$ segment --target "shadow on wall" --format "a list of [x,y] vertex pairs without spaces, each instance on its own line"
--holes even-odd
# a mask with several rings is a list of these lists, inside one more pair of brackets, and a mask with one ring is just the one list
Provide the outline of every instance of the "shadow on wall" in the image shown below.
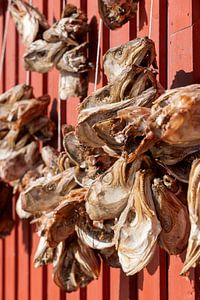
[[200,63],[199,54],[200,34],[200,19],[199,10],[196,10],[198,11],[193,13],[197,13],[198,17],[197,16],[198,21],[194,20],[195,23],[193,24],[192,31],[192,57],[187,58],[190,59],[188,60],[192,59],[193,69],[191,72],[186,72],[182,69],[176,72],[174,79],[172,83],[171,88],[174,88],[188,85],[198,83],[200,83]]
[[175,88],[189,85],[194,83],[193,72],[194,71],[190,72],[185,72],[184,70],[180,70],[176,72],[175,76],[171,85],[170,88]]
[[[93,16],[90,22],[89,41],[89,61],[93,64],[94,68],[89,72],[89,82],[94,83],[95,79],[95,72],[96,56],[97,52],[98,36],[98,29],[97,20],[96,16]],[[98,78],[98,84],[101,80],[101,70],[99,67]],[[100,58],[102,54],[100,53]],[[102,52],[102,49],[99,51]]]
[[141,0],[139,3],[139,8],[138,6],[139,14],[139,30],[142,30],[144,26],[144,25],[148,25],[148,19],[145,7],[145,0]]
[[138,298],[137,287],[137,275],[131,276],[126,276],[124,272],[121,269],[120,274],[120,280],[119,295],[118,300],[134,300]]

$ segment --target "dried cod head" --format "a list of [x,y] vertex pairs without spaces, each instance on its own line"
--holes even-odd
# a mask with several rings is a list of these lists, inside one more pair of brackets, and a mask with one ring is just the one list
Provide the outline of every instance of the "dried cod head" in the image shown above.
[[41,155],[42,159],[45,164],[49,169],[54,171],[54,173],[57,173],[58,169],[58,152],[53,148],[49,146],[43,146],[41,150]]
[[[53,122],[46,116],[44,115],[45,116],[40,116],[35,118],[31,121],[25,126],[29,133],[33,136],[35,140],[40,140],[45,142],[46,141],[50,140],[53,136],[55,127]],[[43,112],[46,113],[46,111]]]
[[100,271],[100,261],[98,257],[92,249],[82,243],[74,237],[63,242],[59,244],[57,253],[57,257],[54,262],[53,277],[54,282],[63,290],[67,292],[71,292],[76,291],[79,287],[83,287],[90,283],[93,280],[98,278]]
[[86,209],[81,209],[81,212],[79,209],[79,217],[76,224],[75,228],[78,238],[86,245],[91,248],[100,250],[109,248],[114,246],[113,238],[114,234],[112,227],[114,224],[114,220],[109,220],[100,224],[100,226],[95,226],[88,216],[85,210]]
[[131,275],[135,274],[144,268],[150,261],[155,252],[158,236],[161,230],[160,223],[157,218],[153,201],[151,187],[151,182],[153,178],[153,173],[149,170],[140,170],[136,172],[134,185],[132,186],[129,197],[127,206],[121,214],[119,220],[114,229],[115,231],[115,240],[116,248],[118,251],[119,261],[123,270],[127,275]]
[[63,72],[64,71],[68,72],[83,73],[89,71],[90,67],[90,65],[87,58],[87,50],[88,44],[89,43],[85,42],[81,44],[80,44],[69,50],[68,48],[56,65],[57,69]]
[[61,72],[61,74],[59,82],[59,93],[60,97],[62,100],[66,100],[70,97],[80,97],[80,99],[84,99],[87,95],[88,85],[88,76],[87,72],[83,73],[67,72]]
[[136,162],[129,170],[127,167],[127,155],[123,155],[106,171],[95,180],[90,187],[88,193],[86,200],[86,210],[91,220],[99,221],[104,220],[115,219],[113,218],[118,217],[127,204],[128,199],[130,192],[130,187],[134,178],[136,170],[140,167],[140,161]]
[[189,217],[188,213],[187,208],[176,195],[167,188],[164,184],[163,180],[159,178],[155,178],[153,182],[152,188],[154,199],[154,201],[157,213],[159,219],[161,224],[162,230],[159,235],[159,245],[166,251],[171,255],[176,255],[181,253],[187,246],[190,228]]
[[55,247],[62,241],[63,241],[73,234],[75,230],[75,224],[77,223],[79,215],[78,214],[80,207],[84,206],[84,203],[86,191],[85,189],[76,189],[71,191],[73,193],[69,193],[66,199],[59,204],[53,211],[48,214],[44,214],[37,222],[41,223],[41,228],[42,234],[46,236],[46,241],[50,247]]
[[83,149],[82,149],[78,139],[77,138],[74,131],[71,131],[64,135],[63,140],[63,145],[64,149],[70,160],[73,164],[80,166],[83,162],[84,158],[84,154]]
[[28,219],[33,215],[27,212],[22,209],[22,200],[21,193],[20,193],[16,203],[16,212],[17,214],[20,219]]
[[71,168],[61,173],[50,177],[51,178],[42,177],[38,179],[34,182],[21,194],[22,200],[22,208],[26,211],[34,214],[38,212],[47,211],[51,210],[57,206],[58,206],[61,201],[65,200],[67,194],[77,185],[74,180],[74,168]]
[[112,82],[116,80],[118,75],[128,67],[134,65],[138,65],[144,67],[149,67],[153,64],[154,67],[157,67],[156,58],[155,45],[153,41],[147,37],[142,38],[137,38],[133,40],[114,48],[109,49],[104,56],[103,60],[104,72],[109,82]]
[[54,43],[62,40],[62,41],[66,42],[69,38],[74,40],[74,45],[78,43],[75,42],[76,38],[78,38],[84,36],[87,32],[89,28],[87,21],[82,21],[84,20],[79,19],[77,14],[75,15],[74,13],[74,16],[63,18],[58,21],[55,23],[47,30],[43,33],[43,39],[47,41],[47,42]]
[[119,261],[118,253],[115,247],[114,246],[112,247],[103,249],[99,251],[99,253],[103,261],[109,266],[113,268],[121,268],[121,265]]
[[198,262],[199,262],[200,256],[200,218],[199,220],[200,212],[199,200],[200,198],[200,159],[197,159],[193,162],[189,178],[188,195],[188,205],[191,227],[187,250],[186,257],[183,268],[181,271],[181,275],[184,275],[191,267],[195,267]]
[[95,148],[101,147],[105,145],[104,141],[98,137],[93,126],[97,123],[116,117],[119,111],[128,107],[133,106],[137,103],[138,104],[150,102],[154,100],[156,96],[157,92],[154,88],[150,88],[143,92],[140,96],[134,97],[129,100],[125,100],[118,103],[105,104],[97,107],[93,107],[86,109],[81,110],[78,119],[78,125],[76,128],[76,133],[78,138],[80,142],[84,145]]
[[[142,94],[146,90],[152,87],[160,94],[161,90],[156,79],[156,73],[147,68],[141,67],[134,65],[128,67],[120,73],[116,80],[101,88],[94,92],[83,101],[80,106],[80,110],[84,109],[88,109],[93,107],[97,107],[105,104],[109,104],[118,102],[133,98],[138,96]],[[151,107],[152,103],[151,99],[139,99],[135,101],[135,106],[140,106]]]
[[3,104],[12,104],[16,102],[24,99],[28,99],[33,98],[33,89],[31,86],[24,84],[20,84],[18,85],[17,85],[8,90],[4,93],[0,95],[0,105]]
[[86,201],[86,209],[87,213],[92,220],[99,220],[112,219],[118,216],[124,208],[127,203],[130,188],[126,181],[126,173],[127,158],[123,156],[117,160],[112,167],[105,172],[95,180],[95,181],[91,186],[88,193]]
[[62,56],[66,49],[66,45],[61,41],[60,41],[56,43],[49,43],[45,41],[40,39],[30,44],[27,49],[25,54],[24,55],[24,66],[26,70],[33,71],[41,73],[45,73],[52,69],[56,64]]
[[34,166],[37,161],[39,157],[39,152],[38,143],[34,141],[19,150],[13,151],[11,151],[9,156],[5,159],[0,160],[0,177],[6,182],[10,182],[18,179],[22,177],[30,168]]
[[11,3],[10,8],[10,12],[16,25],[17,29],[19,33],[22,37],[22,40],[25,45],[29,45],[30,44],[37,39],[41,35],[43,31],[49,28],[48,22],[47,21],[43,14],[39,12],[40,11],[29,4],[21,0],[12,0]]
[[130,107],[117,111],[117,117],[108,119],[109,120],[103,121],[98,123],[93,126],[98,137],[102,139],[106,144],[110,148],[114,150],[119,154],[124,151],[128,152],[134,151],[132,150],[138,146],[136,141],[137,137],[144,136],[147,129],[147,118],[149,117],[150,111],[149,109],[144,107],[130,106]]
[[48,106],[50,102],[50,97],[47,95],[34,99],[22,100],[17,102],[13,104],[11,109],[8,115],[7,120],[10,122],[15,122],[14,126],[13,127],[17,129],[20,128],[25,125],[32,121],[39,116],[44,115]]
[[36,268],[40,267],[44,265],[46,265],[53,262],[54,257],[55,253],[55,249],[49,247],[47,241],[46,242],[46,237],[41,236],[40,239],[37,249],[34,256],[34,267]]
[[155,101],[151,109],[151,115],[149,119],[149,124],[150,128],[155,136],[167,143],[178,146],[185,147],[199,145],[200,139],[199,131],[200,127],[199,116],[198,118],[200,103],[200,85],[196,84],[188,86],[170,90],[166,92]]
[[136,12],[137,12],[137,4],[138,0],[115,0],[117,1],[111,0],[98,0],[98,7],[99,13],[100,15],[107,27],[113,30],[119,28],[124,24],[134,17]]
[[150,150],[153,156],[156,160],[158,160],[164,164],[168,165],[172,165],[177,164],[177,163],[182,161],[186,157],[191,154],[196,152],[200,150],[200,145],[193,146],[189,147],[184,147],[172,145],[161,141],[158,141],[153,147],[152,146]]

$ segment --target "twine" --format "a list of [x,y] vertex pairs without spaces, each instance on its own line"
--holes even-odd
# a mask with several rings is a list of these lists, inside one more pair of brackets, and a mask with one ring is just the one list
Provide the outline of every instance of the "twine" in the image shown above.
[[102,24],[102,20],[101,18],[99,24],[98,39],[97,50],[96,63],[95,72],[95,76],[94,91],[96,91],[98,78],[99,67],[100,53],[100,44],[101,38]]
[[5,27],[3,37],[2,50],[0,60],[0,80],[2,77],[3,68],[5,57],[6,48],[7,40],[8,30],[9,26],[10,16],[9,9],[11,4],[11,0],[9,0],[8,3],[7,11],[6,14]]
[[149,38],[151,38],[152,28],[152,22],[153,12],[153,8],[154,0],[151,0],[150,11],[150,15],[149,30]]

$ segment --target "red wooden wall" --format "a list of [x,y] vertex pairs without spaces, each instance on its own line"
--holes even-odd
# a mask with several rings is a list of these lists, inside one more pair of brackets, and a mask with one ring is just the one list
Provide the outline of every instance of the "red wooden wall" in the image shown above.
[[[147,268],[135,276],[127,277],[117,269],[113,269],[103,266],[100,278],[85,289],[67,295],[60,291],[54,284],[51,277],[52,270],[51,266],[38,269],[33,268],[33,257],[38,241],[36,234],[32,234],[32,229],[27,221],[21,221],[15,216],[16,222],[15,227],[10,236],[0,242],[0,300],[126,300],[195,300],[200,299],[200,268],[193,269],[187,279],[180,277],[179,273],[185,255],[169,257],[162,251],[158,249],[152,261]],[[120,44],[139,36],[148,35],[150,18],[150,3],[153,1],[152,32],[151,37],[155,41],[158,55],[159,71],[160,80],[165,88],[180,86],[200,81],[200,61],[199,57],[200,41],[200,0],[195,0],[140,0],[138,13],[136,18],[127,24],[121,29],[113,32],[103,26],[101,42],[101,64],[102,62],[102,55],[109,48]],[[24,48],[16,31],[12,20],[10,20],[3,76],[0,80],[0,91],[5,91],[15,84],[24,82],[26,77],[22,64],[22,59]],[[89,21],[92,25],[90,35],[90,59],[95,64],[97,37],[99,18],[97,10],[97,0],[72,0],[68,2],[75,4],[87,13]],[[52,99],[52,108],[56,103],[58,88],[58,72],[54,70],[48,74],[43,75],[32,73],[31,78],[31,83],[34,87],[36,95],[49,92]],[[59,18],[63,1],[57,0],[33,0],[33,5],[38,7],[46,16],[51,24],[55,18]],[[76,124],[77,108],[78,100],[73,98],[66,102],[62,101],[61,105],[62,113],[62,123]],[[6,0],[0,0],[0,45],[2,45],[2,39],[5,20],[5,13],[7,5]],[[94,90],[94,70],[89,75],[89,93]],[[105,83],[105,78],[102,74],[102,68],[100,67],[98,87]],[[54,109],[53,118],[57,118]]]

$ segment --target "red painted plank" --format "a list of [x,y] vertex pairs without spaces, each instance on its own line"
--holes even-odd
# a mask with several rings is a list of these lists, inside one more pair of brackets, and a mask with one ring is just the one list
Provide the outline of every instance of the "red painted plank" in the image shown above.
[[[4,278],[5,270],[5,261],[4,257],[5,253],[4,249],[5,247],[5,243],[3,239],[1,239],[0,242],[0,299],[2,300],[4,299],[5,291],[4,289],[5,285],[5,276]],[[0,8],[0,52],[2,48],[3,32],[4,24],[5,18],[4,20],[5,12],[5,4],[4,2]],[[3,71],[2,78],[0,78],[0,92],[3,92],[4,90],[4,73]]]
[[[154,40],[156,48],[158,65],[160,67],[159,71],[161,75],[160,78],[165,86],[166,84],[166,64],[164,63],[166,59],[166,51],[165,51],[167,35],[166,28],[166,1],[155,1],[148,0],[144,1],[141,1],[139,5],[138,18],[138,36],[142,37],[150,34],[150,38]],[[166,254],[157,248],[156,252],[152,260],[146,268],[138,274],[138,300],[143,300],[148,299],[150,294],[152,299],[158,299],[163,300],[167,299],[167,285],[166,264]],[[152,10],[152,16],[150,12],[151,5],[153,5]],[[151,29],[149,32],[150,24],[151,22]]]
[[[46,298],[46,287],[45,282],[46,284],[46,272],[45,268],[37,268],[39,269],[34,268],[33,263],[34,255],[38,245],[39,239],[36,233],[33,233],[32,236],[31,246],[30,267],[30,300],[35,300],[33,299],[41,300]],[[31,77],[31,83],[34,88],[34,92],[36,96],[41,96],[43,93],[43,81],[44,75],[35,73],[36,72],[32,72]],[[44,4],[45,3],[41,0],[35,0],[32,2],[33,6],[37,7],[41,12],[43,12]],[[32,228],[32,233],[33,231],[33,225]]]
[[[122,299],[126,300],[128,295],[129,289],[129,278],[124,276],[122,274],[122,271],[111,268],[110,273],[110,299],[113,300]],[[129,23],[126,23],[124,26],[119,29],[115,30],[110,30],[110,48],[116,47],[128,42],[130,39],[129,28]],[[123,276],[123,281],[122,280],[122,276]],[[120,298],[123,297],[125,298]]]
[[[185,1],[178,2],[176,6],[173,0],[168,1],[169,6],[168,31],[168,87],[173,87],[180,86],[192,83],[194,79],[193,76],[193,30],[191,26],[193,22],[192,17],[192,5],[193,1],[183,0]],[[169,261],[168,280],[168,290],[169,298],[173,300],[178,299],[188,300],[189,299],[195,299],[194,278],[194,270],[191,270],[190,273],[189,280],[179,276],[179,273],[183,265],[184,255],[180,257],[171,256]]]
[[53,269],[52,265],[50,265],[48,266],[47,275],[47,299],[50,300],[59,299],[60,295],[60,290],[53,281],[52,277]]
[[175,87],[182,86],[193,83],[193,51],[192,40],[193,31],[191,26],[186,29],[172,34],[171,35],[169,31],[169,36],[168,59],[168,87]]
[[[30,263],[30,229],[29,220],[17,220],[18,224],[17,229],[17,235],[18,237],[16,242],[17,260],[17,284],[16,299],[21,299],[28,300],[30,295],[30,269],[29,271]],[[22,43],[21,38],[17,31],[17,36],[16,47],[17,51],[16,64],[17,73],[16,74],[16,82],[17,84],[21,83],[25,83],[26,79],[26,73],[23,66],[23,60],[22,58],[24,54],[25,48]]]
[[17,256],[18,262],[17,267],[18,265],[17,274],[17,279],[18,283],[17,292],[17,299],[19,299],[28,300],[29,298],[30,285],[29,278],[30,273],[29,272],[29,268],[30,260],[29,262],[30,249],[29,244],[30,238],[29,221],[19,221],[18,231]]
[[168,287],[168,291],[169,299],[172,300],[180,299],[185,300],[192,300],[196,299],[195,297],[194,276],[194,269],[190,270],[189,277],[183,277],[179,276],[179,274],[182,268],[183,264],[184,255],[181,255],[181,258],[180,256],[176,257],[172,256],[170,257],[169,268]]
[[[5,299],[13,300],[15,299],[16,283],[16,259],[15,238],[15,234],[16,228],[12,231],[10,236],[6,237],[5,242],[5,273],[3,274],[5,277]],[[15,85],[16,81],[15,75],[16,69],[16,49],[15,40],[16,36],[14,23],[10,22],[9,24],[8,33],[9,33],[8,37],[6,46],[5,65],[6,66],[5,73],[5,77],[6,83],[5,88],[6,90],[10,88]],[[12,35],[12,40],[10,37],[9,39],[9,35]],[[15,202],[13,200],[13,206]]]
[[[91,94],[94,90],[95,73],[96,63],[97,48],[98,38],[99,25],[100,21],[97,4],[93,5],[92,6],[90,2],[87,7],[87,14],[89,22],[91,25],[91,29],[89,35],[89,57],[94,66],[94,69],[90,71],[89,76],[89,89],[88,94]],[[96,281],[92,282],[87,289],[87,300],[102,300],[100,299],[108,300],[110,292],[109,276],[110,276],[108,268],[102,264],[100,278]],[[100,45],[100,57],[98,77],[97,85],[97,89],[107,82],[102,72],[102,59],[103,55],[109,47],[109,31],[103,24],[102,27]]]
[[162,285],[165,284],[165,279],[163,283],[163,280],[165,275],[163,271],[163,264],[162,257],[159,252],[160,252],[159,248],[157,248],[156,252],[153,258],[147,267],[138,274],[138,299],[143,300],[149,299],[148,298],[148,296],[151,295],[152,299],[159,300],[163,300],[167,299],[166,290],[166,286]]
[[[49,111],[48,111],[51,118],[55,123],[57,127],[58,117],[58,87],[59,73],[55,68],[48,73],[47,87],[47,91],[48,93],[51,97],[51,103],[49,107]],[[59,288],[57,287],[52,278],[53,269],[52,265],[48,265],[47,268],[47,298],[48,300],[52,300],[57,299],[55,300],[63,299],[61,296],[61,292]],[[48,21],[51,26],[55,21],[60,19],[61,12],[62,8],[62,1],[54,2],[56,1],[48,1],[47,5],[48,4],[46,17],[48,17]],[[64,104],[64,108],[65,110],[65,106]],[[63,123],[63,119],[62,117],[62,121]]]
[[[149,31],[150,15],[150,0],[140,0],[139,3],[137,15],[137,35],[140,37],[147,36],[149,35]],[[154,5],[155,3],[157,1],[154,1]]]
[[[137,300],[136,286],[137,288],[136,277],[128,279],[118,270],[103,268],[101,277],[87,288],[70,295],[65,296],[53,283],[51,277],[52,268],[36,270],[33,267],[33,256],[38,240],[34,232],[32,255],[25,251],[24,240],[28,241],[29,237],[28,227],[19,223],[17,234],[14,230],[12,234],[5,242],[0,241],[0,296],[2,300],[20,299],[27,300],[30,291],[30,299],[66,300],[74,300],[113,299],[124,299]],[[200,34],[199,13],[200,4],[198,0],[178,1],[169,0],[168,21],[168,29],[166,25],[166,16],[167,0],[154,1],[154,6],[152,22],[152,38],[155,40],[160,70],[160,79],[163,85],[166,86],[166,74],[168,68],[168,86],[176,86],[200,81],[199,48],[199,38]],[[138,275],[138,284],[141,289],[138,290],[138,299],[166,299],[166,255],[162,252],[157,254],[152,262],[143,272]],[[178,275],[183,263],[180,258],[170,257],[168,282],[169,300],[182,299],[199,299],[199,268],[195,272],[195,284],[194,280],[194,270],[192,270],[188,281]],[[18,82],[22,83],[25,79],[25,73],[22,67],[22,59],[23,47],[20,40],[18,65],[14,68],[15,52],[18,48],[13,46],[16,41],[9,37],[9,48],[7,52],[6,73],[6,89],[16,82],[15,73],[15,68],[19,67],[18,76]],[[47,76],[33,74],[32,79],[37,97],[48,88],[48,92],[56,99],[58,91],[58,73],[56,69]],[[90,57],[95,66],[96,54],[95,47],[97,43],[97,31],[95,25],[95,15],[97,24],[99,19],[97,11],[97,4],[85,0],[71,2],[88,11],[89,19],[93,25],[90,35]],[[133,20],[118,31],[110,33],[110,46],[115,46],[134,38],[136,34],[136,20]],[[150,0],[140,0],[137,20],[138,36],[148,35],[149,22]],[[76,124],[78,99],[69,99],[67,113],[65,103],[62,102],[62,123],[66,116],[69,123]],[[60,3],[52,1],[33,0],[40,9],[48,9],[48,16],[52,22],[53,14],[59,18]],[[103,26],[101,52],[101,57],[109,45],[109,31]],[[90,74],[89,93],[94,89],[94,69]],[[2,16],[0,16],[0,41],[2,38]],[[31,286],[29,292],[29,262],[30,264]],[[98,86],[102,86],[103,78],[101,73]],[[169,30],[168,49],[166,43],[166,34]],[[15,249],[17,243],[18,259],[15,260]],[[0,80],[0,87],[2,91],[4,81]],[[56,117],[55,108],[52,116]],[[165,59],[168,51],[168,60]],[[19,266],[16,271],[16,262]],[[195,296],[194,285],[196,292]],[[193,27],[190,26],[195,23]]]
[[119,299],[120,287],[120,273],[121,273],[120,269],[117,269],[111,268],[110,273],[110,283],[111,291],[110,300],[117,300]]
[[69,294],[66,294],[66,300],[79,300],[80,298],[80,290],[77,291]]
[[169,1],[168,12],[169,10],[169,17],[168,24],[169,28],[168,29],[170,34],[177,32],[186,28],[192,25],[192,0],[183,1],[185,0],[181,1],[176,1],[178,2],[173,1]]
[[168,40],[167,31],[167,5],[167,0],[163,1],[164,0],[160,0],[159,3],[159,46],[157,46],[157,50],[159,55],[158,57],[159,75],[159,80],[163,87],[166,88],[167,88],[167,65],[168,61],[167,56],[167,38]]
[[[66,122],[67,124],[76,125],[77,121],[78,112],[77,108],[79,103],[79,98],[75,97],[70,97],[70,98],[66,100],[66,104],[64,103],[62,104],[63,106],[66,105]],[[80,9],[81,7],[81,0],[73,0],[71,3],[75,5]],[[84,5],[83,8],[85,8]],[[85,12],[86,14],[86,11]]]
[[129,41],[129,23],[126,23],[124,26],[116,30],[110,30],[110,47],[113,47],[120,46],[120,45]]

